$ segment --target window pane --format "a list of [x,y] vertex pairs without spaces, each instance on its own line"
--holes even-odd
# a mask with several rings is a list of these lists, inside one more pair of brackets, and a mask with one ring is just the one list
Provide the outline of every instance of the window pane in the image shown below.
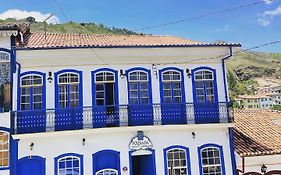
[[9,134],[7,132],[1,131],[0,132],[0,167],[5,167],[9,166]]
[[210,147],[206,148],[205,147],[202,151],[201,149],[201,159],[203,171],[204,175],[209,175],[211,174],[218,175],[222,173],[221,168],[221,164],[219,155],[220,155],[219,151],[220,151],[218,148]]

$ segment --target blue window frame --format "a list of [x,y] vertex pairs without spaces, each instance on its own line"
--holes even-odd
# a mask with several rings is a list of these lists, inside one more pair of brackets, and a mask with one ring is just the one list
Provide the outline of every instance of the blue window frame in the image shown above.
[[193,91],[194,97],[194,101],[197,103],[213,103],[218,101],[217,88],[216,73],[215,69],[212,69],[208,67],[200,67],[193,70],[192,71]]
[[189,149],[186,147],[178,145],[176,145],[174,146],[168,147],[164,149],[164,159],[165,171],[165,175],[173,174],[178,175],[191,175],[190,160]]
[[20,80],[19,84],[20,84],[19,88],[18,101],[18,105],[19,109],[23,111],[26,110],[41,110],[46,108],[46,103],[45,99],[46,94],[45,93],[46,91],[45,74],[40,72],[34,71],[29,71],[31,72],[27,72],[20,74]]
[[83,175],[83,155],[81,155],[73,153],[68,153],[59,156],[55,158],[55,175]]
[[134,68],[127,71],[128,86],[128,90],[129,104],[135,105],[146,104],[150,104],[151,102],[151,80],[150,71],[146,69],[142,68]]
[[199,147],[198,146],[198,151],[199,167],[200,175],[225,175],[225,165],[224,161],[223,148],[221,145],[213,144],[206,144]]

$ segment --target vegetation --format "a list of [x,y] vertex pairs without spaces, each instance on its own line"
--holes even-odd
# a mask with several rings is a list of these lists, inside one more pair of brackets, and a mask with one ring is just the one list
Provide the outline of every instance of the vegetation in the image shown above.
[[276,110],[281,111],[281,105],[275,105],[271,108],[274,110]]

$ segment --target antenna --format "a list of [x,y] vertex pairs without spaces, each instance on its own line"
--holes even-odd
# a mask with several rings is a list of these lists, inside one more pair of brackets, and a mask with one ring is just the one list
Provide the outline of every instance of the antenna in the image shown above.
[[53,13],[51,14],[43,21],[44,23],[44,32],[45,40],[47,40],[46,35],[46,31],[47,33],[46,29],[47,31],[46,26],[46,21],[51,18],[54,14]]

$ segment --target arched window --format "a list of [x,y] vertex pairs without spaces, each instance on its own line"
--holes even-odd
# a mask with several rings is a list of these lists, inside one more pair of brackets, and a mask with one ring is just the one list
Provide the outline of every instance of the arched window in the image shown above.
[[79,105],[79,89],[80,79],[79,74],[70,72],[66,72],[68,73],[63,73],[58,75],[58,92],[59,100],[58,102],[59,108],[65,108],[78,107]]
[[0,168],[8,167],[9,165],[9,133],[5,131],[0,131]]
[[166,175],[172,174],[177,175],[186,175],[190,174],[188,168],[189,164],[188,166],[189,161],[188,150],[187,148],[179,147],[174,147],[172,148],[168,148],[164,150],[166,155],[166,164],[165,162],[166,168]]
[[55,158],[56,165],[55,166],[55,175],[83,175],[83,156],[81,155],[76,154],[72,153],[67,153],[69,154],[64,154],[59,156]]
[[149,78],[148,73],[140,70],[136,70],[136,71],[129,72],[128,76],[129,86],[129,104],[147,104],[152,102],[150,102],[149,93]]
[[183,88],[182,85],[181,81],[182,81],[181,73],[177,71],[173,70],[167,70],[162,73],[162,80],[163,90],[162,95],[163,93],[163,99],[164,103],[181,103],[183,98],[182,89]]
[[99,171],[95,174],[98,175],[118,175],[118,171],[113,169],[104,169]]
[[194,73],[194,77],[196,90],[196,100],[198,103],[211,102],[215,102],[215,87],[214,82],[215,84],[213,71],[205,70],[199,70]]
[[104,72],[99,72],[95,73],[94,77],[95,87],[95,96],[96,97],[95,100],[96,105],[100,106],[101,105],[115,105],[115,85],[115,76],[113,72],[103,71]]
[[23,110],[29,110],[42,109],[43,107],[43,85],[44,85],[43,81],[43,77],[42,75],[32,74],[30,75],[26,75],[21,77],[20,88],[21,88],[20,93],[21,91],[20,98],[20,109]]
[[215,145],[209,145],[204,146],[204,145],[199,149],[201,170],[200,171],[202,175],[211,175],[209,174],[216,175],[223,175],[225,174],[223,157],[222,148],[221,146]]

